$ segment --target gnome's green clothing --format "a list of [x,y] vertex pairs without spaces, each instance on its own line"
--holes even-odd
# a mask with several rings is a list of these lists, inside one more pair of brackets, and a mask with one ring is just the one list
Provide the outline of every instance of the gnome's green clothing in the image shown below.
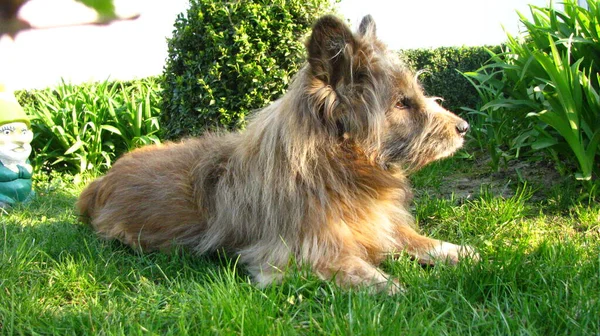
[[32,174],[27,169],[22,166],[18,165],[18,173],[13,171],[6,167],[0,162],[0,208],[3,205],[13,205],[17,202],[22,202],[27,201],[32,197],[34,193],[32,190]]

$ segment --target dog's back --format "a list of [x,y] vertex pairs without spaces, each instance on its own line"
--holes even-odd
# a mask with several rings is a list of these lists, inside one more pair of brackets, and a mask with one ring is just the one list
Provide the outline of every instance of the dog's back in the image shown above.
[[170,143],[138,149],[126,154],[118,160],[106,175],[90,183],[80,195],[77,205],[82,221],[87,222],[104,238],[116,238],[133,247],[145,250],[168,250],[173,244],[186,245],[189,236],[198,237],[199,233],[205,229],[207,200],[206,193],[210,194],[215,182],[210,179],[227,155],[227,142],[215,140],[219,137],[210,137],[199,139],[189,140],[184,143]]

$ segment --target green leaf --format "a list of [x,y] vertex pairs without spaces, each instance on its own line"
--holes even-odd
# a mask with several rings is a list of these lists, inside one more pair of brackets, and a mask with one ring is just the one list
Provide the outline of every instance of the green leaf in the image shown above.
[[64,152],[64,155],[68,155],[73,153],[78,150],[84,146],[84,141],[83,143],[80,139],[76,139],[78,140],[69,148]]
[[101,128],[103,130],[105,130],[110,132],[114,134],[121,135],[122,135],[121,131],[116,127],[109,125],[102,125]]
[[557,145],[559,142],[554,138],[541,138],[531,144],[532,149],[537,150],[545,149],[546,148]]
[[116,18],[115,6],[114,5],[113,0],[75,0],[82,3],[88,7],[96,11],[101,19],[109,19]]

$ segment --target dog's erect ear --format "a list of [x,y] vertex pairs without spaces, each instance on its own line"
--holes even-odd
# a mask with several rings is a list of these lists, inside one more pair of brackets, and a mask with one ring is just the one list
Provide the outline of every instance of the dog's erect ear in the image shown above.
[[328,15],[319,19],[315,24],[311,35],[307,43],[308,59],[313,75],[321,80],[328,85],[336,86],[339,80],[343,78],[346,72],[350,72],[351,66],[351,58],[354,51],[356,42],[351,31],[344,22],[332,15]]
[[370,15],[365,15],[361,21],[359,28],[359,34],[362,36],[369,38],[375,39],[376,37],[376,25],[374,20],[372,16]]

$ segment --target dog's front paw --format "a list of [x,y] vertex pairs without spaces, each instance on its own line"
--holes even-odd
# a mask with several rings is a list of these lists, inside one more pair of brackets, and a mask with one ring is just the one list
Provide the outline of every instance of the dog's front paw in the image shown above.
[[444,261],[453,264],[455,264],[462,259],[468,258],[474,261],[479,261],[480,257],[478,253],[470,246],[464,245],[458,245],[446,242],[440,242],[442,243],[428,251],[427,255],[428,254],[431,259],[436,260]]

